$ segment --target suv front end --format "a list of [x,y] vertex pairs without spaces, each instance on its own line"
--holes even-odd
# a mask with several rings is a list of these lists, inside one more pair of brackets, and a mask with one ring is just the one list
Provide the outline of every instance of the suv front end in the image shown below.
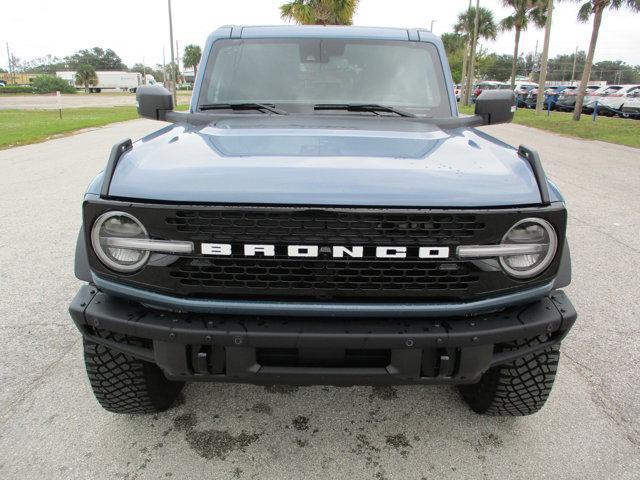
[[[366,103],[319,102],[315,107],[293,102],[215,103],[205,96],[239,86],[206,63],[199,71],[191,113],[172,113],[170,95],[160,87],[140,87],[140,111],[145,117],[171,119],[174,124],[133,143],[126,141],[114,146],[105,172],[96,178],[84,197],[83,223],[76,250],[76,276],[84,282],[69,310],[84,338],[86,368],[96,397],[105,409],[120,413],[156,412],[170,407],[186,381],[242,382],[260,384],[456,384],[472,409],[483,414],[522,415],[537,412],[549,395],[559,357],[559,345],[576,320],[576,312],[562,290],[571,280],[565,203],[554,185],[547,181],[536,153],[522,146],[516,150],[471,127],[469,122],[500,123],[512,118],[515,98],[511,91],[486,91],[476,102],[477,117],[458,117],[442,43],[428,32],[379,29],[232,27],[215,32],[205,48],[212,58],[239,59],[244,49],[281,48],[301,74],[301,85],[325,75],[360,76],[358,58],[381,51],[380,62],[407,62],[392,50],[407,47],[406,55],[431,59],[430,73],[440,86],[426,101],[436,102],[426,108]],[[424,81],[422,76],[409,71],[407,83]],[[331,54],[342,59],[332,65]]]

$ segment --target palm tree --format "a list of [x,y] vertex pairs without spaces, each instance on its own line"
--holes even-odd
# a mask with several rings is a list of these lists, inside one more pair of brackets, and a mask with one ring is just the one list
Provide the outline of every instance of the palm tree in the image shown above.
[[297,24],[314,25],[351,25],[353,16],[360,0],[294,0],[284,4],[280,8],[282,18],[286,20],[294,20]]
[[[483,7],[479,7],[479,23],[478,34],[479,38],[489,39],[494,40],[497,35],[497,28],[492,11]],[[462,34],[464,38],[469,39],[473,33],[476,10],[473,6],[459,14],[457,22],[454,26],[455,33]]]
[[86,92],[88,92],[90,86],[95,86],[98,82],[97,74],[93,66],[87,64],[83,64],[78,66],[75,76],[75,81],[76,85],[84,86]]
[[186,67],[193,67],[194,71],[194,78],[197,74],[197,68],[201,58],[202,53],[200,46],[194,44],[190,44],[185,47],[183,57],[183,65]]
[[467,93],[466,83],[465,79],[469,76],[473,77],[473,72],[467,72],[468,68],[467,62],[469,54],[469,50],[472,46],[476,10],[479,12],[478,17],[478,37],[494,40],[497,35],[497,27],[494,19],[493,14],[490,10],[483,7],[476,8],[471,6],[465,11],[461,12],[458,16],[458,20],[454,27],[455,33],[462,35],[466,41],[463,59],[461,84],[462,84],[465,95],[463,96],[465,105],[468,104],[469,95]]
[[[587,22],[592,13],[594,17],[592,32],[588,53],[576,101],[573,115],[573,119],[577,121],[580,119],[586,87],[589,82],[597,40],[604,10],[608,8],[616,10],[626,5],[632,12],[640,12],[640,0],[589,0],[581,5],[578,15],[578,20],[582,22]],[[571,0],[580,2],[581,0]]]
[[544,93],[540,94],[540,92],[544,92],[544,88],[546,80],[547,72],[548,55],[552,22],[553,6],[553,0],[548,0],[546,8],[546,20],[544,42],[540,67],[539,84],[539,88],[536,103],[536,114],[541,113],[545,97]]
[[536,26],[540,27],[544,26],[546,19],[546,3],[542,0],[503,0],[504,6],[513,8],[512,14],[505,18],[500,23],[501,29],[505,31],[515,30],[515,41],[511,77],[511,89],[515,88],[515,81],[519,44],[521,31],[526,30],[530,22],[533,22]]

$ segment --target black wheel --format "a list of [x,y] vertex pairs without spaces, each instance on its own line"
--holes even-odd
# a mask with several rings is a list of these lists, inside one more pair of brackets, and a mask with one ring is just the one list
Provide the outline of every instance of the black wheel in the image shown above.
[[[555,379],[559,357],[559,345],[555,345],[538,352],[527,355],[509,364],[493,367],[483,374],[479,382],[475,384],[458,386],[462,396],[475,413],[496,416],[523,416],[535,413],[543,407],[551,391]],[[506,345],[502,351],[506,351],[532,347],[546,341],[547,337],[542,336],[533,339],[516,341]]]
[[[132,414],[155,413],[166,410],[172,406],[184,386],[183,382],[169,381],[155,364],[143,361],[89,340],[84,339],[84,355],[86,370],[94,395],[102,407],[111,412]],[[109,339],[121,342],[135,343],[137,342],[119,334],[109,334]]]

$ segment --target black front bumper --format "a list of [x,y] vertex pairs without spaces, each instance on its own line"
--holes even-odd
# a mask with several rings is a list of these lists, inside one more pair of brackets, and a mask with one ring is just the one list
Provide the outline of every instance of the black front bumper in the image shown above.
[[534,351],[529,348],[503,350],[503,346],[513,341],[545,336],[546,342],[534,348],[539,350],[561,341],[574,323],[577,315],[571,303],[562,291],[556,291],[534,303],[479,316],[413,319],[345,318],[314,318],[206,315],[159,311],[103,293],[90,285],[81,288],[70,306],[71,316],[83,335],[90,340],[157,364],[170,379],[271,384],[283,383],[302,384],[335,384],[472,383],[491,366],[507,363]]

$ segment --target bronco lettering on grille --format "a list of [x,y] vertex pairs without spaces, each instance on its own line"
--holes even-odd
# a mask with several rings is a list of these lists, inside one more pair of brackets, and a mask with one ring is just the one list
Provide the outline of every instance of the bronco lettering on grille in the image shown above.
[[370,247],[358,246],[348,246],[286,245],[281,247],[271,244],[247,244],[235,246],[221,243],[201,243],[201,255],[228,256],[236,255],[248,257],[273,257],[277,254],[293,258],[315,258],[321,255],[336,258],[381,258],[400,259],[404,258],[441,259],[449,257],[449,247],[425,246],[410,248],[403,246],[374,246]]

